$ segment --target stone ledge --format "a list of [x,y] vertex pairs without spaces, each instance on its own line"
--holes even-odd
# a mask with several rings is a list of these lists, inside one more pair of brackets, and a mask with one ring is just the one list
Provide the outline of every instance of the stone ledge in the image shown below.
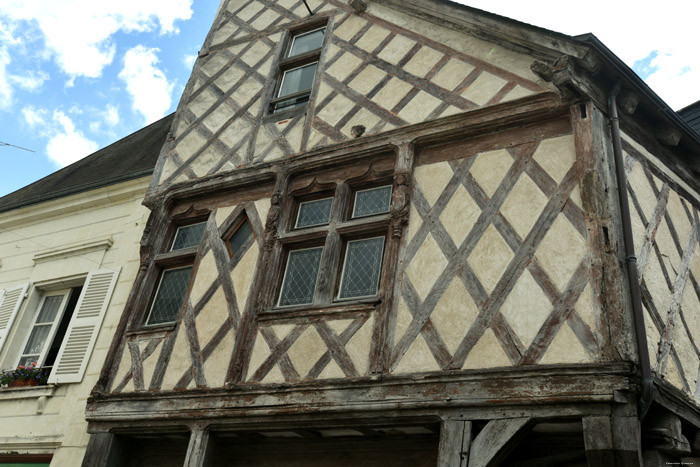
[[39,386],[15,388],[4,388],[0,389],[0,401],[7,400],[25,399],[29,398],[52,397],[57,389],[57,385],[53,384]]

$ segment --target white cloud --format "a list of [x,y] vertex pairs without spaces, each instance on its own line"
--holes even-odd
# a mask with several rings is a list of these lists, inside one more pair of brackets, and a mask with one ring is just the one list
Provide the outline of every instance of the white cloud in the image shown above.
[[[31,25],[35,25],[43,36],[46,47],[55,57],[57,63],[62,70],[71,77],[81,76],[95,78],[100,76],[104,67],[113,62],[116,49],[111,36],[120,31],[129,32],[159,31],[161,34],[178,32],[175,26],[175,21],[189,19],[192,14],[191,5],[193,0],[122,0],[115,2],[84,0],[39,1],[13,0],[3,0],[2,10],[0,18],[10,25],[2,28],[0,31],[25,30]],[[20,22],[27,22],[20,27],[12,25]]]
[[108,105],[105,110],[102,114],[104,121],[108,126],[113,127],[119,123],[120,119],[119,112],[118,108],[112,105]]
[[183,63],[187,69],[192,69],[197,58],[197,54],[194,54],[190,55],[185,55],[183,58]]
[[7,109],[11,105],[13,92],[10,83],[10,78],[7,72],[7,67],[11,61],[7,47],[0,47],[0,109]]
[[132,108],[144,116],[146,123],[150,123],[162,117],[171,108],[173,84],[169,83],[163,71],[155,66],[160,62],[156,54],[161,50],[154,48],[149,48],[139,45],[127,51],[124,57],[124,66],[118,77],[126,83],[126,88],[132,99]]
[[54,122],[57,123],[60,129],[47,143],[47,153],[50,159],[59,166],[63,167],[75,162],[96,151],[98,147],[97,143],[85,137],[81,131],[77,130],[72,120],[64,113],[60,111],[55,111],[53,115]]
[[14,75],[9,76],[10,81],[16,86],[24,90],[32,92],[38,91],[49,78],[48,73],[41,71],[34,73],[30,72],[24,76]]
[[31,127],[46,127],[47,123],[48,112],[44,109],[38,109],[32,106],[22,108],[22,115],[25,122]]

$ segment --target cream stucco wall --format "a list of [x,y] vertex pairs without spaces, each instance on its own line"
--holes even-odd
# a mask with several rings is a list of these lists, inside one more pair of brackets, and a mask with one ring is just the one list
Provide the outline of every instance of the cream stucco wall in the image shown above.
[[4,369],[13,367],[43,290],[59,286],[63,280],[71,285],[84,279],[90,271],[107,268],[121,270],[82,382],[41,387],[34,389],[0,389],[0,452],[39,453],[54,453],[52,466],[80,466],[88,440],[87,425],[84,415],[86,400],[98,377],[139,266],[139,244],[149,211],[140,204],[149,181],[147,177],[0,214],[0,289],[30,282],[30,287],[0,356],[0,363]]
[[652,368],[656,375],[695,399],[700,401],[699,370],[700,364],[700,295],[697,284],[700,279],[700,256],[698,252],[698,223],[700,195],[642,145],[628,135],[624,135],[625,163],[628,180],[628,195],[630,202],[631,218],[641,286],[648,346]]

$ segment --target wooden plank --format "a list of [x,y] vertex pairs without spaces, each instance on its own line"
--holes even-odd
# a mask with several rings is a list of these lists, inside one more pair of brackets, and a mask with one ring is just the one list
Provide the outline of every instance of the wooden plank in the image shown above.
[[529,417],[523,417],[521,418],[491,420],[484,428],[474,440],[470,448],[468,467],[487,467],[498,466],[508,453],[509,447],[513,447],[533,419]]
[[82,464],[83,467],[119,467],[124,465],[122,451],[122,446],[116,435],[108,432],[96,433],[91,434]]
[[606,416],[591,416],[587,417],[583,417],[583,431],[586,454],[589,466],[604,467],[615,467],[615,460],[613,450],[612,426],[610,417]]
[[208,467],[212,466],[213,456],[213,444],[208,430],[203,427],[197,426],[192,429],[188,446],[187,453],[184,464],[184,467]]
[[471,443],[472,429],[472,422],[467,420],[444,420],[441,424],[437,467],[467,467]]

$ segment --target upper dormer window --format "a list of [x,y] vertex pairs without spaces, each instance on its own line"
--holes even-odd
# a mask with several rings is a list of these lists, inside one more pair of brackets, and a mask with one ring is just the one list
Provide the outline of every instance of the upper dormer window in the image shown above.
[[309,100],[324,39],[325,27],[321,27],[313,30],[293,35],[286,52],[280,62],[280,77],[275,96],[270,103],[270,113],[279,113],[306,105]]

